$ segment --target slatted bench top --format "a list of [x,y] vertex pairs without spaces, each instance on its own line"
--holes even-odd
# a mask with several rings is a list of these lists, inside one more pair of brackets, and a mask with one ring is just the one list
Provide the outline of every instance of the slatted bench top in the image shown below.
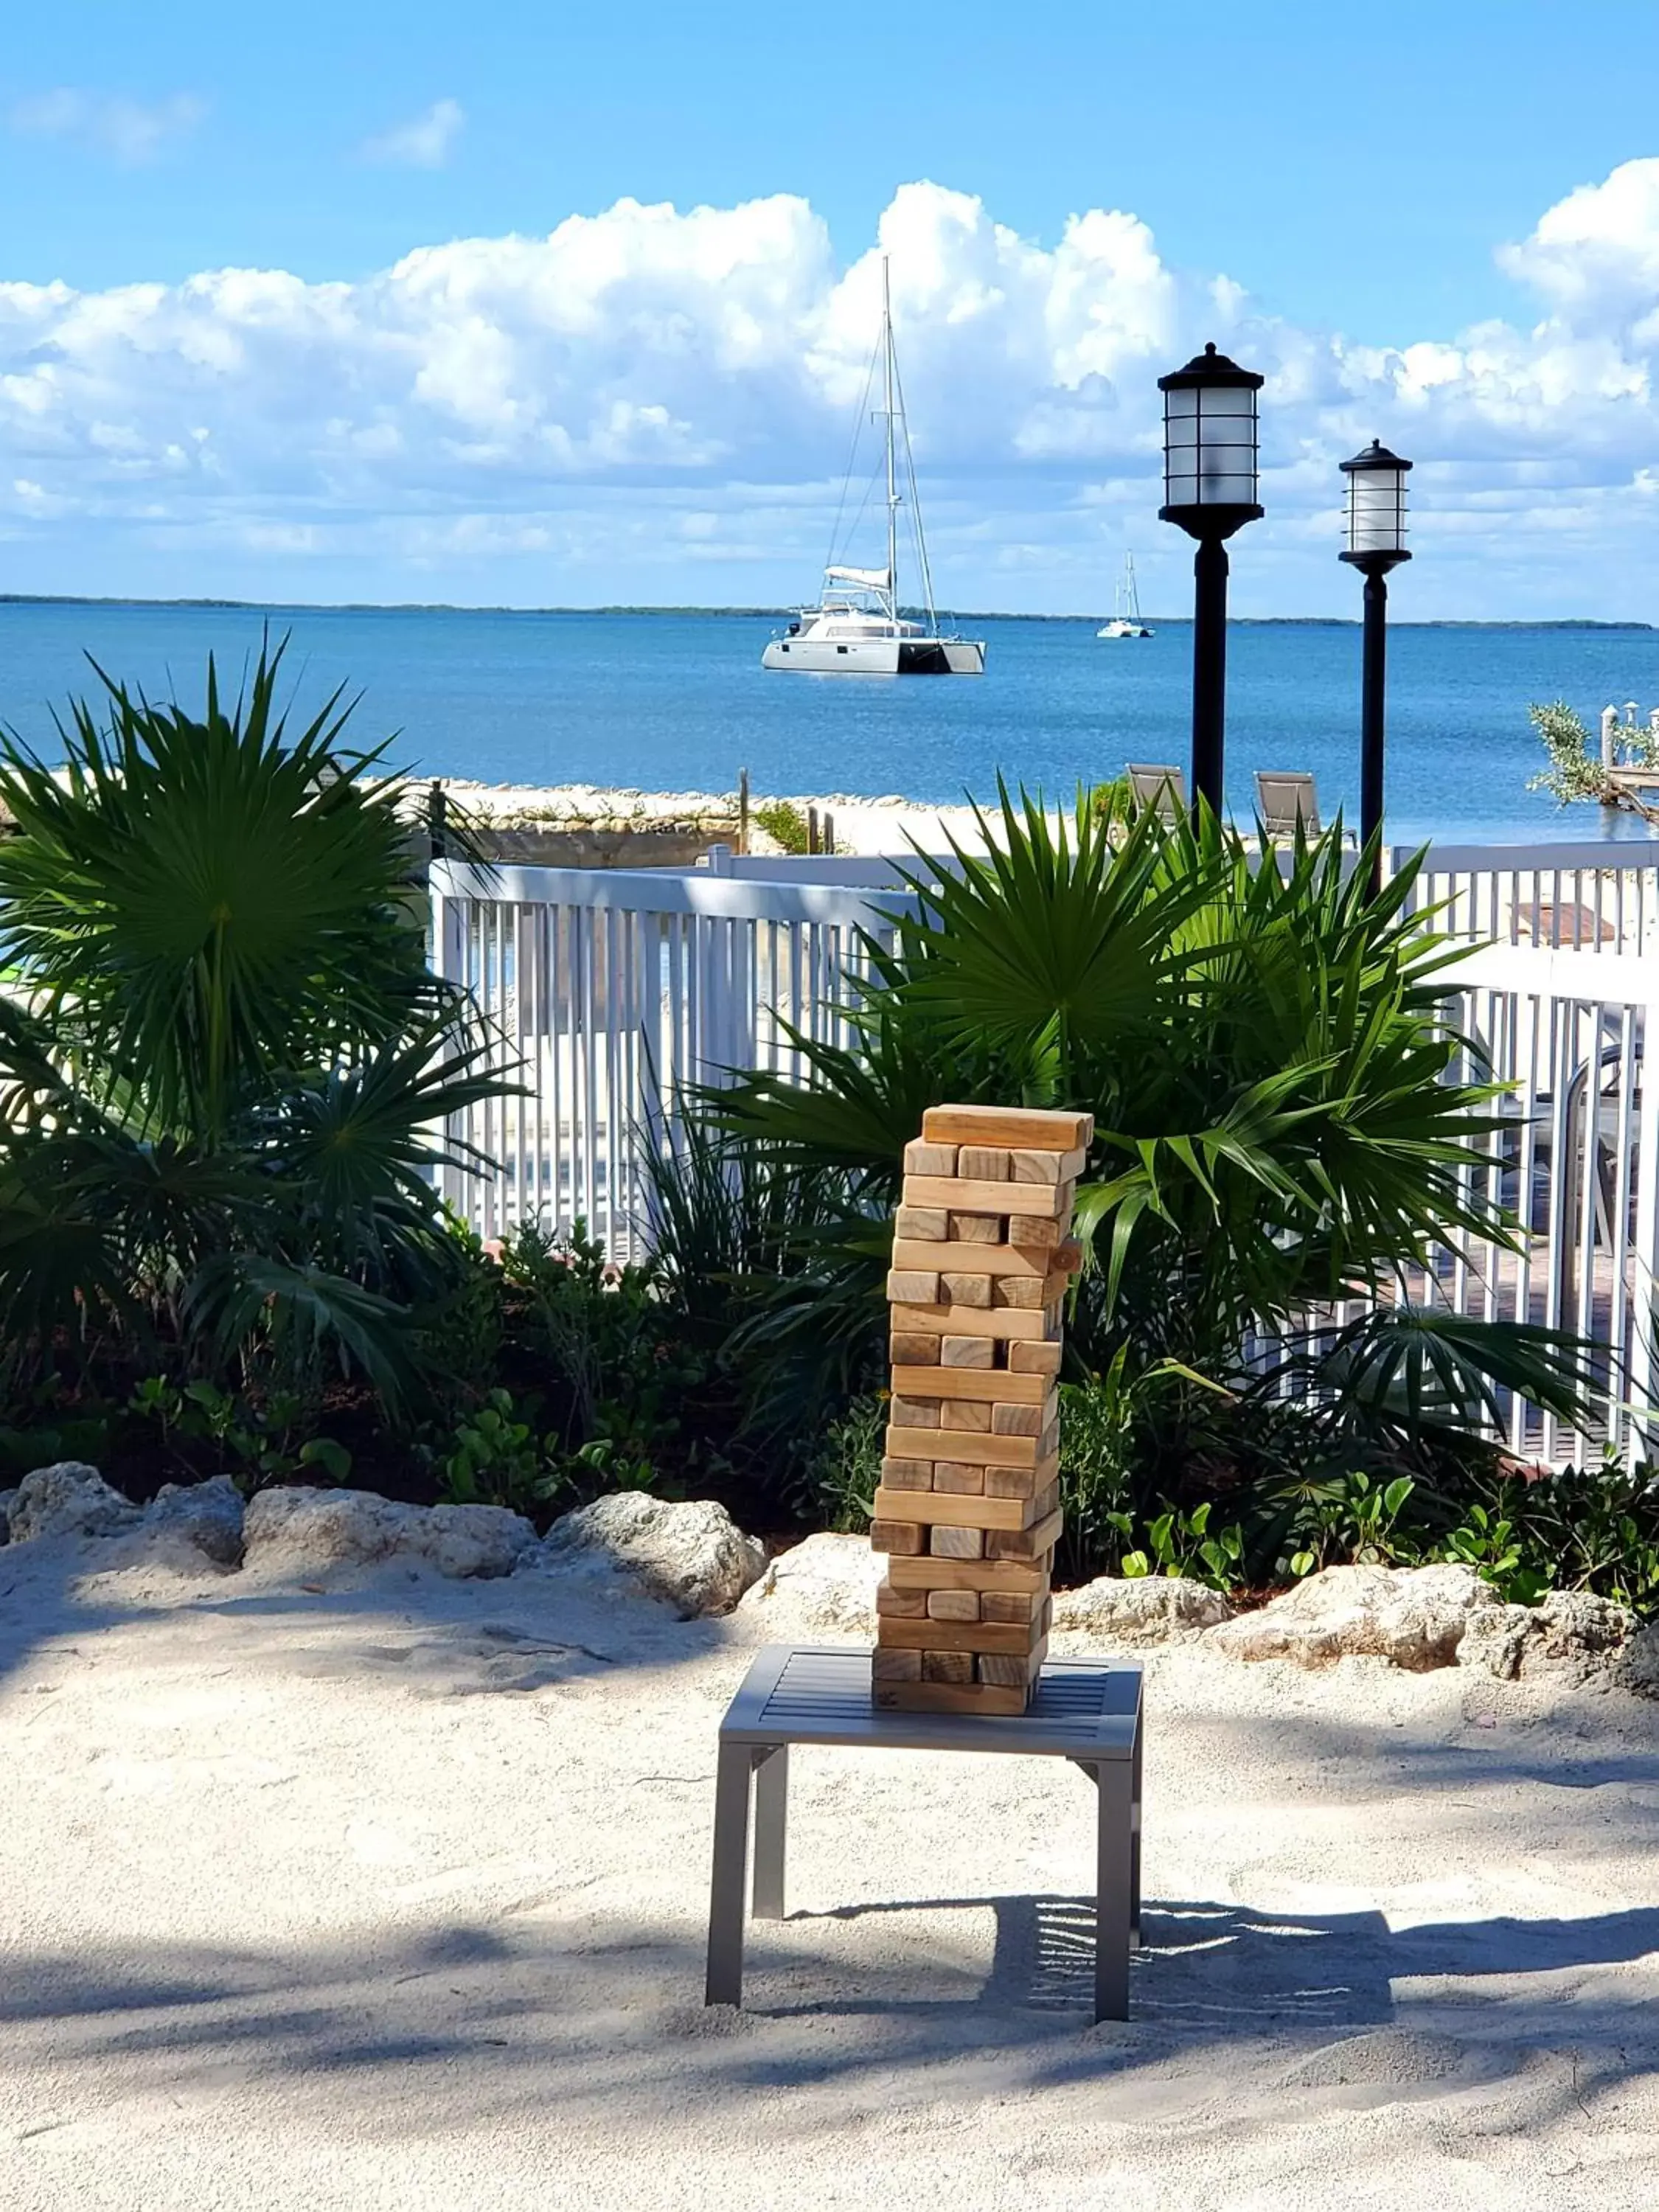
[[1045,1662],[1031,1703],[1023,1716],[1001,1717],[877,1710],[871,1699],[871,1655],[867,1647],[803,1647],[769,1646],[756,1657],[720,1727],[721,1739],[753,1744],[810,1743],[868,1747],[988,1752],[1056,1756],[1089,1761],[1132,1759],[1139,1721],[1142,1676],[1139,1662],[1052,1658]]

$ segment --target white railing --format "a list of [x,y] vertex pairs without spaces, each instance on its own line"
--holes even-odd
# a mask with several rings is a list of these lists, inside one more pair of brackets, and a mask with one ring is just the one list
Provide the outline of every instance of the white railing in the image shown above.
[[[647,1237],[647,1152],[675,1141],[677,1092],[732,1068],[802,1072],[791,1030],[845,1042],[865,968],[859,931],[890,940],[890,916],[912,906],[883,862],[773,862],[763,878],[716,854],[708,871],[582,871],[433,866],[434,965],[472,994],[494,1060],[525,1092],[477,1108],[453,1131],[499,1167],[495,1175],[447,1169],[445,1196],[487,1237],[533,1216],[565,1227],[579,1215],[618,1259],[639,1256]],[[1452,901],[1437,925],[1480,945],[1456,971],[1447,1016],[1512,1090],[1482,1181],[1522,1224],[1521,1249],[1448,1243],[1407,1286],[1413,1294],[1480,1318],[1519,1318],[1577,1330],[1607,1348],[1590,1439],[1565,1440],[1535,1407],[1510,1410],[1509,1443],[1528,1457],[1634,1443],[1659,1392],[1651,1316],[1659,1242],[1659,1085],[1644,1085],[1644,1055],[1659,993],[1657,847],[1431,849],[1419,902]],[[1595,916],[1593,931],[1562,918],[1575,907]]]
[[[1414,908],[1436,908],[1435,927],[1465,941],[1632,955],[1659,950],[1659,841],[1505,847],[1431,845],[1413,896]],[[1391,867],[1401,866],[1414,848],[1400,846],[1389,855]]]
[[905,894],[831,883],[741,879],[721,872],[484,867],[441,860],[432,867],[434,968],[471,994],[491,1061],[523,1091],[477,1107],[450,1131],[497,1165],[495,1176],[452,1166],[442,1172],[445,1198],[487,1238],[534,1216],[566,1227],[579,1215],[618,1259],[640,1256],[647,1229],[647,1148],[674,1139],[672,1103],[686,1085],[716,1082],[727,1068],[799,1073],[800,1054],[789,1032],[845,1043],[851,1035],[846,1017],[867,966],[859,931],[890,942],[890,915],[909,908]]
[[1490,1165],[1468,1176],[1521,1224],[1517,1250],[1491,1241],[1449,1241],[1406,1285],[1413,1297],[1477,1319],[1525,1321],[1573,1331],[1606,1349],[1596,1364],[1589,1433],[1564,1436],[1552,1417],[1517,1401],[1509,1408],[1507,1443],[1520,1455],[1547,1461],[1585,1456],[1606,1443],[1624,1454],[1638,1448],[1658,1389],[1653,1309],[1659,1253],[1659,1085],[1644,1082],[1644,1051],[1659,1001],[1659,964],[1632,955],[1492,947],[1477,951],[1459,967],[1446,1018],[1476,1048],[1454,1072],[1458,1080],[1493,1080],[1512,1087],[1496,1109],[1503,1126],[1485,1145]]

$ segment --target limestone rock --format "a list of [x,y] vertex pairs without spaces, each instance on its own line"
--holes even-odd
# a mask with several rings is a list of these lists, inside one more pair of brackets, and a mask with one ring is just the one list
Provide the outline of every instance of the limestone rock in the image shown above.
[[194,1485],[164,1485],[143,1515],[141,1533],[155,1548],[198,1553],[225,1569],[240,1568],[243,1557],[244,1504],[240,1494],[228,1477],[222,1475]]
[[1413,1569],[1392,1569],[1371,1565],[1337,1566],[1316,1573],[1263,1607],[1206,1632],[1206,1646],[1246,1662],[1284,1657],[1313,1668],[1350,1656],[1377,1656],[1407,1670],[1423,1671],[1453,1663],[1472,1616],[1496,1606],[1494,1593],[1467,1566],[1447,1564]]
[[1473,1614],[1456,1656],[1460,1665],[1478,1668],[1504,1680],[1532,1679],[1547,1675],[1578,1684],[1618,1678],[1620,1656],[1637,1623],[1626,1609],[1605,1598],[1582,1591],[1552,1591],[1534,1607],[1498,1604]]
[[9,1513],[19,1494],[15,1489],[0,1491],[0,1547],[10,1540],[9,1529]]
[[672,1605],[683,1619],[730,1612],[767,1567],[765,1548],[738,1528],[723,1506],[710,1501],[671,1502],[639,1491],[610,1494],[556,1521],[538,1553],[538,1565],[556,1565],[563,1554],[596,1553],[633,1574],[650,1592]]
[[416,1546],[440,1572],[453,1578],[491,1579],[510,1575],[536,1538],[531,1522],[505,1509],[479,1504],[438,1504],[417,1517],[424,1523]]
[[875,1590],[884,1572],[885,1559],[872,1552],[866,1537],[820,1533],[771,1559],[740,1600],[737,1612],[780,1639],[798,1633],[827,1632],[868,1640],[876,1633]]
[[139,1509],[105,1481],[96,1469],[82,1462],[64,1462],[34,1470],[24,1478],[8,1511],[10,1540],[21,1542],[67,1535],[95,1536],[115,1534],[135,1526],[139,1519]]
[[1627,1639],[1613,1668],[1613,1678],[1619,1686],[1632,1693],[1659,1700],[1659,1624],[1650,1624],[1636,1628]]
[[396,1555],[424,1560],[445,1575],[457,1577],[499,1576],[508,1572],[535,1539],[531,1523],[505,1509],[474,1504],[422,1509],[362,1492],[281,1486],[260,1492],[248,1504],[245,1521],[246,1563],[264,1571],[295,1577],[371,1565]]
[[1054,1602],[1054,1629],[1085,1632],[1107,1644],[1133,1647],[1190,1640],[1201,1632],[1232,1619],[1235,1608],[1222,1593],[1187,1577],[1148,1577],[1133,1579],[1102,1577],[1076,1589],[1056,1594]]

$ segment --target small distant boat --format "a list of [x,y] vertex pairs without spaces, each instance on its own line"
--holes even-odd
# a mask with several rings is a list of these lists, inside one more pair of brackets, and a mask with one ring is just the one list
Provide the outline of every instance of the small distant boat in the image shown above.
[[[885,439],[886,565],[882,569],[832,562],[825,568],[818,605],[801,610],[785,634],[770,641],[763,653],[763,669],[827,674],[983,674],[986,643],[939,631],[893,340],[888,261],[882,264],[883,317],[878,350],[884,374]],[[899,489],[901,454],[915,536],[926,621],[908,620],[899,615],[897,590],[898,511],[907,495]]]
[[1115,617],[1097,632],[1097,638],[1106,640],[1133,638],[1149,638],[1154,634],[1141,618],[1132,553],[1126,553],[1123,576],[1117,586]]

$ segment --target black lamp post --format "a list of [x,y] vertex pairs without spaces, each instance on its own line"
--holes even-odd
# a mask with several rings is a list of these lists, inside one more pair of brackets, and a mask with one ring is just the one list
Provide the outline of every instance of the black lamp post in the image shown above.
[[1159,518],[1177,525],[1195,538],[1192,775],[1194,806],[1203,800],[1219,817],[1224,792],[1226,601],[1229,564],[1224,541],[1247,522],[1258,518],[1256,394],[1265,380],[1219,354],[1212,343],[1182,368],[1158,380],[1164,397],[1165,498]]
[[[1364,604],[1360,831],[1363,844],[1381,829],[1384,787],[1387,573],[1412,556],[1406,545],[1406,477],[1413,465],[1374,441],[1367,449],[1340,465],[1347,477],[1347,545],[1339,557],[1359,568],[1365,577]],[[1381,886],[1380,849],[1370,871],[1373,892]]]

